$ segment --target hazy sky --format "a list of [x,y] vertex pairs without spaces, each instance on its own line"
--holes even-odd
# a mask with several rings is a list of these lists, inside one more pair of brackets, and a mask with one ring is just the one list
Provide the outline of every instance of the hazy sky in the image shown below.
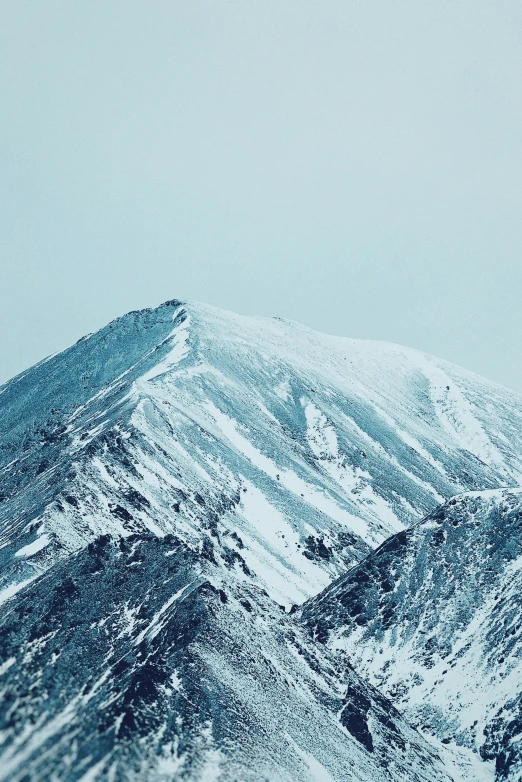
[[200,300],[240,312],[293,318],[325,332],[354,337],[389,340],[426,350],[522,391],[522,3],[518,0],[392,0],[170,0],[166,2],[126,0],[2,0],[0,18],[0,382],[128,310],[155,305],[174,297]]

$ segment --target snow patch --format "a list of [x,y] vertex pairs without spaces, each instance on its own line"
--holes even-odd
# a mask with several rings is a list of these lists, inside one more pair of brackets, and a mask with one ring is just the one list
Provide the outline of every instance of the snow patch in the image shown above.
[[4,603],[18,592],[37,578],[36,574],[35,576],[17,583],[11,584],[0,591],[0,604]]
[[50,538],[48,534],[43,534],[30,544],[26,545],[15,552],[15,557],[28,557],[32,556],[45,548],[50,542]]
[[474,455],[487,465],[492,465],[505,469],[503,457],[490,440],[480,423],[474,415],[472,405],[460,390],[456,382],[449,377],[440,367],[419,354],[419,361],[421,370],[429,382],[431,399],[438,418],[442,426],[446,431],[461,447]]

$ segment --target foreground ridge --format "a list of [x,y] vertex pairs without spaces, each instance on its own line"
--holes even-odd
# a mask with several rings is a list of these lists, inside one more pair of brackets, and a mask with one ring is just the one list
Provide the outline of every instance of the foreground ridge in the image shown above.
[[[219,578],[219,569],[212,565],[201,568],[201,559],[172,536],[161,538],[150,535],[132,535],[115,543],[105,535],[28,587],[14,602],[1,627],[2,646],[9,667],[4,695],[3,754],[0,779],[34,779],[48,780],[50,768],[57,779],[81,779],[87,765],[99,779],[159,780],[163,779],[298,780],[332,779],[355,780],[449,780],[434,750],[408,725],[390,703],[324,650],[311,646],[297,624],[260,590]],[[20,668],[16,662],[20,654],[26,662]]]
[[481,759],[495,762],[495,780],[519,779],[522,773],[522,602],[522,488],[466,493],[448,501],[417,525],[388,539],[379,549],[302,607],[302,621],[311,629],[316,639],[350,658],[356,669],[393,701],[411,722],[446,745],[470,749]]

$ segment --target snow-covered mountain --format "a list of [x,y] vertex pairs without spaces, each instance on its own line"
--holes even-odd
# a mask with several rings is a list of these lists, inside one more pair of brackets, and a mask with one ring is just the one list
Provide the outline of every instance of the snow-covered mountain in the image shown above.
[[4,714],[0,764],[9,779],[85,779],[138,779],[309,780],[438,780],[460,778],[448,753],[411,729],[388,702],[320,641],[314,641],[294,606],[318,594],[358,562],[363,568],[376,547],[459,493],[520,485],[522,474],[522,397],[432,356],[394,345],[333,338],[281,319],[247,318],[198,304],[171,301],[154,310],[132,312],[0,387],[0,599],[3,603],[0,664],[9,708]]
[[394,345],[333,338],[282,320],[241,317],[201,305],[183,305],[175,301],[153,310],[131,313],[9,382],[0,391],[3,552],[14,563],[5,578],[22,583],[100,534],[175,533],[190,545],[215,546],[223,563],[255,574],[255,580],[284,605],[297,603],[314,594],[393,533],[412,523],[456,492],[517,484],[522,474],[522,406],[517,395],[444,362]]

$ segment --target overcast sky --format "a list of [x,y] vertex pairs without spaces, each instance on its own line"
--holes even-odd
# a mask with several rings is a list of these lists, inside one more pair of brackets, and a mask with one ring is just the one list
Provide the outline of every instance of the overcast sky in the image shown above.
[[0,15],[0,382],[130,309],[156,305],[169,298],[196,299],[239,312],[291,318],[332,334],[397,342],[431,352],[522,391],[522,7],[520,0],[405,1],[401,0],[188,0],[61,0],[3,0]]

